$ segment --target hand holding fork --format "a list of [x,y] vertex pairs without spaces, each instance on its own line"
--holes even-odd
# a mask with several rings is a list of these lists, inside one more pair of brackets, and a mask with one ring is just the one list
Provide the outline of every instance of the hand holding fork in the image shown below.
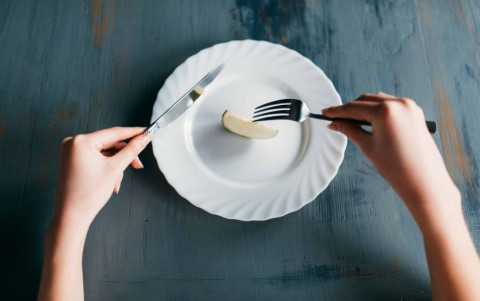
[[[330,121],[345,121],[352,122],[357,124],[371,126],[371,122],[365,120],[361,120],[349,118],[337,117],[328,117],[322,114],[311,113],[307,106],[303,101],[296,99],[283,99],[281,100],[273,101],[262,105],[255,108],[254,116],[253,117],[254,121],[282,120],[290,120],[300,122],[304,121],[307,118],[312,118]],[[436,123],[433,121],[426,121],[426,125],[430,133],[436,133]]]

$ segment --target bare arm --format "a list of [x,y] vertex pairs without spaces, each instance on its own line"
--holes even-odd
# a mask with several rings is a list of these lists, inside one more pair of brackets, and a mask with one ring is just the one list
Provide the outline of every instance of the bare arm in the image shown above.
[[[84,135],[66,138],[61,145],[60,174],[57,189],[54,218],[46,233],[44,260],[38,300],[84,300],[82,265],[82,258],[85,241],[89,226],[97,214],[106,203],[113,192],[119,192],[124,170],[131,164],[135,169],[144,167],[137,156],[146,146],[151,141],[149,136],[141,134],[144,128],[112,128]],[[121,140],[135,137],[127,144]]]
[[460,193],[448,174],[440,153],[426,127],[423,112],[412,99],[400,98],[382,93],[366,94],[347,104],[326,109],[323,113],[330,117],[342,117],[366,120],[372,123],[372,132],[364,131],[361,127],[352,123],[336,121],[329,125],[331,129],[343,133],[362,150],[365,155],[372,161],[378,171],[392,186],[404,201],[422,231],[430,274],[433,296],[437,300],[480,300],[480,287],[478,283],[480,276],[480,261],[469,233],[462,212]]

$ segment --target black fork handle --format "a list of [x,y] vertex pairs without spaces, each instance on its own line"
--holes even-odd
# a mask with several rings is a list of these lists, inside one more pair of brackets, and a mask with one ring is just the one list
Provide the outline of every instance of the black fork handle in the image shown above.
[[[320,114],[318,114],[310,113],[309,117],[323,120],[332,121],[345,121],[352,122],[363,125],[371,126],[371,123],[367,121],[363,120],[359,120],[347,118],[330,118],[324,115]],[[426,125],[428,129],[429,132],[433,134],[436,133],[437,127],[436,122],[434,121],[426,121]]]

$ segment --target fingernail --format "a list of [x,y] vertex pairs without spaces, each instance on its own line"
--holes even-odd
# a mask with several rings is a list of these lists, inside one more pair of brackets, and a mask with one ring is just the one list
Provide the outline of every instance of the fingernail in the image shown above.
[[141,167],[139,168],[141,169],[145,168],[144,167],[143,163],[139,160],[138,162],[139,162]]

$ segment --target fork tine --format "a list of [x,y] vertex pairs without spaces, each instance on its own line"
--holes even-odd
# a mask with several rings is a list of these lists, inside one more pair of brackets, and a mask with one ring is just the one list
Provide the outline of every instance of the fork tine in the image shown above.
[[265,118],[255,119],[252,121],[256,122],[260,121],[277,120],[291,120],[288,115],[279,115],[279,116],[263,117]]
[[289,104],[285,105],[277,105],[266,108],[265,108],[259,110],[255,110],[254,114],[255,114],[266,111],[270,110],[279,109],[290,109],[291,105]]
[[255,110],[269,106],[279,104],[289,104],[291,103],[291,99],[281,99],[283,100],[279,100],[266,103],[262,105],[256,107]]
[[282,115],[288,115],[290,111],[291,110],[275,110],[277,111],[272,111],[259,114],[258,113],[254,114],[253,118],[257,118],[262,116],[275,115],[279,114]]

